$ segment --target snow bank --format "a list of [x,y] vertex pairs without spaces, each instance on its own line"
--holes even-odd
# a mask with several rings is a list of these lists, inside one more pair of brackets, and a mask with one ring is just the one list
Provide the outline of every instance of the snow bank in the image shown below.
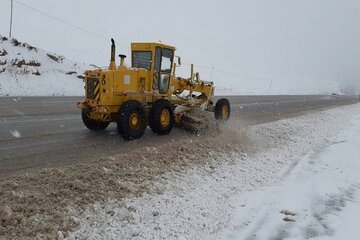
[[39,49],[28,44],[20,42],[14,38],[9,39],[0,35],[0,96],[40,96],[63,95],[83,95],[84,89],[83,90],[84,83],[80,77],[85,69],[85,65],[73,62],[62,56]]
[[325,147],[310,153],[300,161],[299,165],[294,169],[280,186],[260,190],[253,193],[245,194],[238,199],[238,203],[247,205],[237,210],[237,216],[233,221],[237,223],[234,232],[228,236],[228,239],[297,239],[358,239],[360,234],[358,226],[358,217],[356,213],[360,213],[360,163],[359,159],[360,153],[360,112],[357,108],[353,120],[347,122],[348,126],[343,133],[336,137]]
[[245,93],[233,88],[219,87],[215,87],[215,95],[218,96],[223,96],[240,95]]
[[155,194],[146,194],[140,197],[128,198],[122,201],[110,200],[105,204],[98,203],[81,213],[74,210],[73,214],[80,226],[75,232],[71,233],[68,239],[84,238],[89,239],[219,239],[227,237],[227,230],[239,225],[233,221],[234,211],[240,207],[246,207],[248,203],[239,201],[239,194],[277,183],[292,169],[305,154],[316,149],[320,149],[334,140],[334,135],[340,133],[348,123],[354,113],[360,114],[359,104],[330,110],[324,112],[310,114],[295,118],[254,126],[250,128],[247,134],[258,146],[257,151],[246,151],[229,153],[221,156],[209,152],[210,158],[213,156],[218,164],[194,166],[185,172],[172,172],[153,184],[153,188],[164,189]]

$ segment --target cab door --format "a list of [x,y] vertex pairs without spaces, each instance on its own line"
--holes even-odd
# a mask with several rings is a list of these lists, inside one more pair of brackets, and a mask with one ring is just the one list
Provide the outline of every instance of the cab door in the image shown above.
[[165,94],[168,92],[170,83],[170,77],[172,70],[172,64],[174,53],[174,51],[170,49],[158,47],[156,47],[155,52],[154,76],[153,87],[153,88],[158,90],[160,94]]

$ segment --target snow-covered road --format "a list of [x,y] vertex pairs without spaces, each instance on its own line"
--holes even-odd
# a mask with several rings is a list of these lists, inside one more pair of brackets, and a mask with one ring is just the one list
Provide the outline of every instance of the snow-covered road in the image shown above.
[[360,140],[360,105],[356,104],[325,111],[250,127],[246,132],[246,145],[236,151],[229,153],[210,151],[208,164],[193,166],[185,171],[170,172],[153,184],[157,190],[155,194],[145,194],[141,196],[128,198],[119,201],[112,199],[105,203],[98,203],[83,212],[74,211],[73,216],[80,225],[76,232],[70,233],[69,239],[209,239],[299,239],[312,238],[355,239],[356,235],[351,235],[346,238],[340,237],[352,233],[347,228],[357,231],[355,217],[350,214],[359,209],[358,196],[360,163],[358,163]]

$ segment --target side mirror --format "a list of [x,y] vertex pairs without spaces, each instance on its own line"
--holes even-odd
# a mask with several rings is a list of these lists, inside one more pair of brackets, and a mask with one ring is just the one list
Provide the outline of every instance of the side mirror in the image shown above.
[[181,66],[181,59],[178,55],[177,57],[178,62],[178,66]]

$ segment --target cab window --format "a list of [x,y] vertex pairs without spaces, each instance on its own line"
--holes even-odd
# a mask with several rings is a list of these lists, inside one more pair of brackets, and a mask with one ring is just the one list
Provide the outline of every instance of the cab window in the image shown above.
[[161,72],[171,73],[172,62],[173,56],[173,51],[169,49],[164,49],[166,48],[162,49],[162,53],[161,68]]
[[142,68],[150,71],[151,69],[151,65],[152,55],[151,51],[133,51],[132,54],[132,67],[137,68]]

